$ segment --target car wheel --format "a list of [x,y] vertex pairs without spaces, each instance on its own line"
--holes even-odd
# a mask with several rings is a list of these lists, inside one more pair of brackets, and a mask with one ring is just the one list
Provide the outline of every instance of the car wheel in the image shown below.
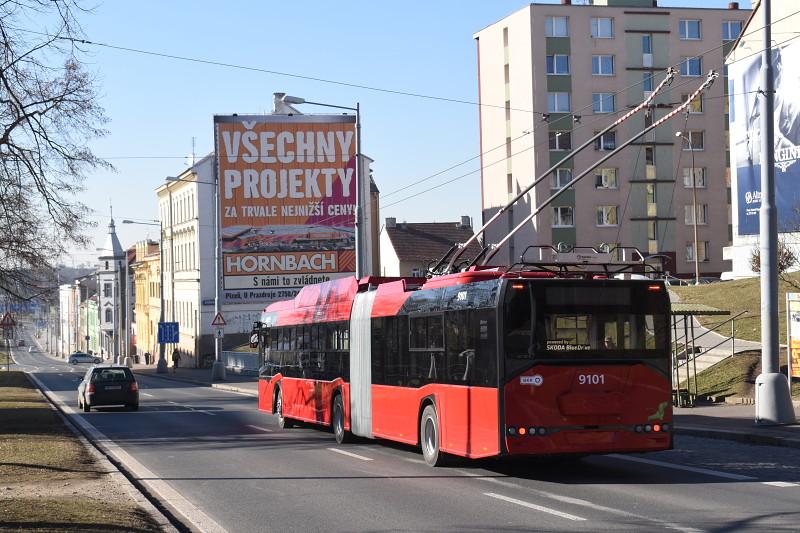
[[340,444],[350,441],[350,434],[345,430],[344,423],[344,408],[341,394],[337,394],[334,399],[333,405],[331,426],[337,443]]
[[76,360],[72,359],[70,359],[69,362],[69,364],[75,365],[77,363]]
[[423,411],[420,423],[420,439],[423,456],[428,466],[437,467],[445,465],[445,454],[440,451],[440,439],[437,414],[433,405],[427,405]]
[[127,406],[128,409],[132,411],[137,411],[139,408],[139,404],[137,403],[133,404],[131,404]]
[[284,429],[291,428],[294,424],[292,420],[283,416],[283,409],[282,392],[281,388],[278,388],[275,405],[275,413],[278,418],[278,424],[279,428]]
[[89,404],[84,400],[83,403],[82,407],[84,412],[90,412],[91,408]]
[[102,360],[98,358],[95,358],[94,361],[95,364],[98,364],[102,362]]

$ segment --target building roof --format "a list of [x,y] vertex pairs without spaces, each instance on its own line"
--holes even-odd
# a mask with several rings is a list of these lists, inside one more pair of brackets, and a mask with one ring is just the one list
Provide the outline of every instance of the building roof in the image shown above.
[[123,258],[125,253],[123,250],[115,231],[115,225],[112,217],[109,224],[108,234],[102,248],[98,250],[99,252],[98,259],[119,259]]
[[[385,226],[385,230],[400,261],[428,261],[440,259],[449,249],[453,244],[466,242],[474,234],[472,227],[456,222],[442,222],[438,223],[398,223],[393,227]],[[477,243],[472,242],[462,256],[462,260],[472,260],[482,249]]]

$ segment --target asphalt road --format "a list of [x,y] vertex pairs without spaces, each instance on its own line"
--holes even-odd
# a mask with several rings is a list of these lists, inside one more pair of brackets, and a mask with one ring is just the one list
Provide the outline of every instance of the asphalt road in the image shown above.
[[567,464],[548,461],[496,461],[464,462],[451,468],[429,469],[415,448],[369,441],[337,446],[330,433],[310,426],[281,431],[272,416],[257,412],[255,398],[220,390],[140,376],[140,412],[128,412],[111,408],[86,414],[77,411],[76,387],[88,365],[74,367],[36,352],[15,351],[19,367],[32,373],[69,411],[163,499],[200,529],[238,531],[678,531],[683,532],[800,531],[800,450],[678,436],[674,451],[638,456],[598,456]]

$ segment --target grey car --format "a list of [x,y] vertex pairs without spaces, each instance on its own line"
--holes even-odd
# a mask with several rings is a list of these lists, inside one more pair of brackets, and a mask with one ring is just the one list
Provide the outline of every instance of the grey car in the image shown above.
[[95,363],[93,364],[101,363],[102,359],[100,357],[81,352],[74,352],[68,356],[68,360],[69,364],[90,363]]
[[138,385],[132,371],[126,365],[111,364],[95,365],[87,371],[78,387],[78,406],[85,412],[89,412],[93,407],[104,406],[123,406],[132,410],[137,410],[139,406],[139,398]]

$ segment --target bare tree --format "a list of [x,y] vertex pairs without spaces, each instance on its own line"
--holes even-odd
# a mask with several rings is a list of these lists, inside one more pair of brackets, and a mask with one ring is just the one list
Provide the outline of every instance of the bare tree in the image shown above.
[[78,47],[83,33],[75,15],[85,13],[78,0],[0,0],[0,292],[19,297],[31,296],[34,289],[69,246],[86,245],[87,209],[78,197],[87,172],[102,168],[112,170],[111,165],[96,157],[88,147],[89,141],[107,134],[103,127],[108,120],[99,104],[95,79],[82,66]]
[[[798,265],[798,257],[794,251],[784,240],[780,235],[779,235],[777,253],[777,265],[778,275],[781,280],[796,288],[800,287],[794,280],[785,274]],[[760,273],[760,246],[757,244],[752,247],[750,258],[750,267],[753,272]]]

